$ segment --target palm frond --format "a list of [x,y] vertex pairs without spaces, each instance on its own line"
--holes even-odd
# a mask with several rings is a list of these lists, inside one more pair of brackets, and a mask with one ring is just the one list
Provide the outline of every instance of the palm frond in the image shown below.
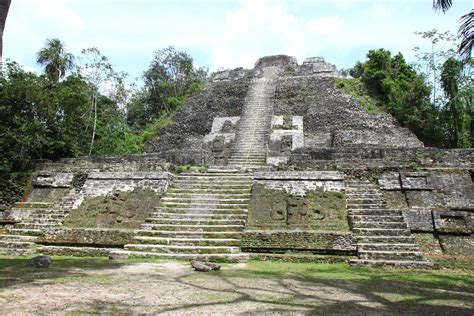
[[452,0],[433,0],[433,9],[437,11],[440,10],[441,10],[444,12],[446,12],[452,5]]
[[460,36],[461,42],[458,49],[458,53],[460,54],[463,59],[469,59],[471,56],[474,43],[474,8],[470,12],[462,16],[460,19],[461,24],[458,33],[459,38]]

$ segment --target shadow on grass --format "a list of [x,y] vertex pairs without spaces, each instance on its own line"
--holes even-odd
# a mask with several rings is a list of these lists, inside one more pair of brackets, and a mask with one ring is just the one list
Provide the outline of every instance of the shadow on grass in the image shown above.
[[85,258],[69,257],[52,257],[53,263],[49,268],[37,268],[27,266],[30,258],[22,257],[0,257],[0,289],[4,289],[15,285],[33,283],[40,280],[44,283],[49,281],[53,282],[58,279],[65,278],[80,278],[85,276],[84,272],[88,270],[95,270],[119,268],[125,264],[129,263],[123,262],[112,261],[104,257],[89,257]]
[[[351,268],[340,265],[317,265],[304,270],[291,271],[291,266],[284,267],[258,263],[256,267],[215,272],[210,277],[216,279],[211,282],[195,284],[190,274],[174,279],[174,281],[193,288],[196,292],[211,293],[225,297],[233,296],[235,298],[224,301],[186,304],[159,311],[163,312],[184,312],[196,309],[200,311],[212,311],[214,306],[225,304],[248,304],[261,306],[252,311],[245,310],[246,314],[258,314],[262,312],[289,313],[296,311],[313,314],[357,314],[372,315],[389,314],[472,315],[474,311],[474,275],[464,274],[455,275],[434,271],[408,271],[376,269]],[[266,286],[255,281],[261,279],[270,280],[272,286]],[[229,291],[214,287],[214,284],[226,284]],[[262,304],[269,308],[262,309]],[[261,271],[267,266],[267,271]]]

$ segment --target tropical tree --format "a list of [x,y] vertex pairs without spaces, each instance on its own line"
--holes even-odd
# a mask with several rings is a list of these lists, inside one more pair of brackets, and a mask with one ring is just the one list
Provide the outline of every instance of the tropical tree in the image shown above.
[[472,93],[471,89],[465,85],[464,80],[462,63],[458,60],[451,57],[444,62],[441,77],[441,84],[447,98],[446,109],[450,113],[450,117],[452,124],[452,134],[453,146],[462,148],[462,147],[470,147],[470,137],[469,133],[470,125],[470,119],[469,112],[471,103]]
[[144,74],[144,89],[140,91],[131,101],[128,105],[128,123],[138,129],[144,128],[146,124],[152,123],[156,119],[162,115],[167,116],[174,111],[187,100],[186,99],[201,89],[207,79],[208,71],[207,69],[196,67],[191,56],[187,53],[183,51],[178,51],[171,46],[155,52],[154,57],[148,69]]
[[127,74],[122,72],[116,72],[107,57],[103,55],[98,48],[94,47],[82,50],[82,61],[85,63],[79,67],[79,72],[89,84],[91,92],[91,104],[86,129],[86,133],[90,125],[92,122],[92,132],[89,150],[89,155],[92,154],[97,131],[98,117],[98,103],[100,95],[106,95],[119,107],[124,107],[127,101],[128,94],[124,81]]
[[[458,53],[466,60],[470,59],[472,52],[472,48],[474,44],[474,9],[471,9],[471,11],[460,18],[461,24],[458,32],[461,42],[458,49]],[[445,12],[451,8],[452,4],[452,0],[433,0],[433,6],[434,10],[440,10]]]
[[5,26],[6,20],[11,2],[11,0],[0,0],[0,65],[2,61],[3,45],[3,34]]
[[47,39],[45,45],[37,54],[37,61],[40,65],[44,66],[44,70],[49,79],[54,82],[58,82],[60,78],[65,77],[67,71],[74,69],[74,56],[71,54],[66,52],[65,44],[58,39]]

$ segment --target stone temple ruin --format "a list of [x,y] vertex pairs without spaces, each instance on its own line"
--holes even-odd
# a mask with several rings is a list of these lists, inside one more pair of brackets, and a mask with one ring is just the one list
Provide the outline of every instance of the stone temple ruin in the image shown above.
[[413,133],[399,125],[391,115],[366,113],[354,99],[336,89],[335,80],[339,72],[321,58],[308,58],[299,66],[295,58],[283,55],[260,58],[252,70],[238,69],[217,73],[203,91],[193,97],[173,115],[173,123],[163,129],[150,141],[145,155],[67,159],[39,164],[22,201],[0,214],[0,253],[11,255],[29,255],[35,253],[62,255],[105,255],[114,258],[137,257],[155,257],[179,259],[206,258],[210,260],[244,261],[249,258],[346,261],[356,265],[389,266],[423,268],[433,266],[427,258],[431,254],[470,255],[474,253],[472,214],[474,210],[474,189],[472,181],[474,150],[425,148]]

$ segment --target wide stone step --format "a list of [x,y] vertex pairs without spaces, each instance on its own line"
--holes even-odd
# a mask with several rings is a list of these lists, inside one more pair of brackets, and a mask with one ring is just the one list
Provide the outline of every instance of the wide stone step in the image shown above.
[[144,221],[147,223],[169,225],[167,224],[178,225],[245,225],[245,220],[235,219],[198,219],[166,218],[148,218]]
[[247,158],[238,158],[232,157],[227,161],[240,162],[245,162],[260,163],[264,163],[266,162],[266,158]]
[[124,246],[125,250],[140,251],[148,252],[165,253],[176,253],[207,254],[222,254],[239,253],[239,247],[219,246],[178,246],[155,244],[128,244]]
[[351,198],[364,198],[368,199],[377,198],[382,198],[384,197],[383,193],[378,190],[376,191],[378,192],[367,192],[369,193],[361,192],[347,192],[345,193],[346,197]]
[[410,231],[407,229],[397,229],[375,228],[353,228],[352,230],[354,234],[358,235],[359,236],[410,236]]
[[350,265],[355,266],[359,266],[382,267],[399,268],[414,269],[433,269],[433,263],[422,261],[397,260],[377,260],[355,259],[350,259]]
[[179,219],[214,220],[226,220],[224,219],[231,220],[247,220],[247,214],[242,214],[238,213],[234,214],[223,214],[201,213],[190,213],[192,214],[187,213],[183,214],[184,213],[165,213],[153,212],[150,218],[159,219]]
[[399,216],[403,215],[401,210],[397,210],[385,208],[381,209],[353,209],[348,211],[349,216],[366,216],[364,215],[373,216]]
[[382,204],[386,204],[386,203],[383,198],[372,199],[360,198],[350,198],[352,199],[348,199],[349,205],[371,205],[375,204],[379,205]]
[[351,215],[351,218],[353,222],[404,222],[404,220],[403,216],[399,215],[380,215],[372,214],[370,215]]
[[12,235],[34,236],[38,236],[41,235],[41,230],[39,229],[20,228],[9,228],[8,231],[9,234]]
[[249,209],[243,208],[201,208],[195,207],[191,208],[173,207],[160,207],[156,209],[158,213],[184,214],[211,214],[218,215],[223,214],[236,215],[247,214]]
[[166,201],[170,200],[195,199],[204,200],[209,199],[221,201],[236,200],[248,200],[252,194],[250,192],[242,193],[221,193],[199,192],[180,193],[178,192],[167,192],[165,196],[161,199]]
[[33,242],[24,241],[8,240],[0,240],[0,248],[20,249],[25,249],[34,247],[35,243]]
[[171,194],[173,195],[180,194],[186,195],[197,194],[203,195],[206,194],[230,194],[234,197],[234,194],[244,194],[249,195],[251,187],[247,186],[243,188],[185,188],[168,188],[166,194],[167,196]]
[[381,209],[388,208],[386,204],[347,204],[347,209],[352,210],[371,209]]
[[53,206],[54,204],[55,203],[45,202],[18,202],[13,206],[16,208],[39,208],[43,209],[44,208],[48,208]]
[[137,236],[164,237],[162,238],[196,238],[194,239],[203,238],[214,238],[223,239],[221,238],[230,239],[240,239],[241,235],[241,231],[229,231],[207,232],[202,232],[179,230],[173,231],[157,230],[145,229],[147,230],[140,229],[142,230],[135,230],[134,233]]
[[142,236],[136,236],[132,238],[139,244],[153,244],[160,245],[183,246],[231,246],[238,247],[240,244],[240,239],[226,238],[166,238],[162,237]]
[[226,169],[225,167],[221,166],[211,166],[206,169],[206,174],[219,173],[233,174],[237,174],[242,175],[242,173],[237,169]]
[[406,244],[415,244],[415,240],[413,236],[409,235],[410,236],[357,236],[357,240],[358,244],[370,243],[383,244],[393,244],[391,243],[401,244],[405,243]]
[[216,192],[236,191],[247,192],[251,187],[251,183],[239,184],[226,184],[204,183],[197,183],[181,182],[179,183],[174,183],[168,187],[168,190],[172,190],[178,192],[182,190],[190,191],[199,190],[204,192],[212,190],[220,190]]
[[34,248],[16,249],[18,248],[0,248],[0,255],[7,256],[31,256],[35,254],[36,253],[36,249]]
[[377,251],[373,250],[371,251],[359,250],[358,255],[359,259],[378,260],[397,260],[418,261],[423,261],[423,256],[421,252],[411,251]]
[[110,253],[110,257],[113,259],[140,258],[155,258],[173,260],[200,260],[218,262],[246,262],[250,256],[247,254],[238,253],[224,254],[199,254],[165,253],[148,252],[138,251],[133,251],[117,250]]
[[406,223],[404,222],[372,222],[374,221],[367,222],[363,222],[353,221],[353,228],[375,228],[396,229],[407,229],[408,227]]
[[210,210],[211,209],[215,210],[220,209],[240,209],[248,207],[248,203],[218,203],[214,204],[212,203],[198,202],[196,201],[191,204],[191,202],[174,202],[169,201],[160,203],[160,208],[171,208],[175,209],[179,208],[190,209],[206,209]]
[[27,213],[31,215],[36,214],[64,214],[65,212],[56,208],[19,208],[13,207],[12,210],[14,211],[18,211],[29,212]]
[[63,219],[59,219],[41,218],[33,218],[29,217],[22,222],[24,224],[30,223],[33,224],[42,224],[57,225],[62,223],[63,221]]
[[44,255],[65,256],[89,257],[100,256],[109,256],[110,252],[117,250],[117,248],[95,247],[87,247],[65,246],[50,246],[52,245],[45,246],[43,245],[38,247],[38,252]]
[[0,235],[0,241],[17,241],[30,242],[34,242],[38,240],[38,238],[37,236],[19,235],[13,235],[7,234],[9,235]]
[[180,231],[184,230],[190,231],[201,232],[199,231],[206,232],[230,231],[242,231],[245,225],[224,225],[226,224],[218,225],[201,225],[195,224],[197,225],[165,224],[153,224],[143,224],[139,227],[142,229],[165,230],[172,231]]
[[216,179],[219,180],[219,179],[227,181],[236,180],[244,181],[247,180],[247,181],[252,179],[252,176],[244,173],[238,174],[231,173],[233,174],[231,174],[222,172],[220,173],[189,173],[177,175],[176,178],[178,180],[212,180]]
[[35,219],[42,220],[46,219],[51,220],[63,220],[67,215],[68,214],[60,213],[31,213],[28,215],[28,219]]
[[45,223],[44,224],[40,223],[17,223],[16,225],[15,223],[15,228],[32,229],[40,229],[40,230],[57,226],[57,224]]
[[264,158],[266,157],[266,153],[251,153],[247,154],[236,154],[231,156],[231,158],[248,158],[246,157],[255,158]]
[[393,242],[391,243],[358,243],[357,246],[359,251],[418,251],[418,248],[416,244],[412,243],[397,243]]

